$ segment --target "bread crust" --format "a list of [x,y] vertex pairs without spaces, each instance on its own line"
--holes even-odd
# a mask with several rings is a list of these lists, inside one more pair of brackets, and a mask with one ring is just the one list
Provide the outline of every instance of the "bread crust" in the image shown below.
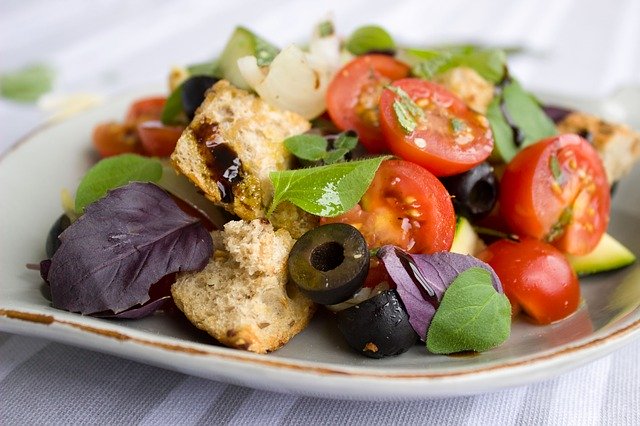
[[176,305],[195,326],[205,331],[225,345],[258,353],[266,353],[278,349],[307,326],[315,310],[314,304],[293,286],[288,286],[287,263],[288,255],[294,241],[285,229],[276,230],[266,220],[234,221],[226,224],[223,231],[214,231],[212,235],[216,249],[208,265],[200,272],[180,274],[171,290]]

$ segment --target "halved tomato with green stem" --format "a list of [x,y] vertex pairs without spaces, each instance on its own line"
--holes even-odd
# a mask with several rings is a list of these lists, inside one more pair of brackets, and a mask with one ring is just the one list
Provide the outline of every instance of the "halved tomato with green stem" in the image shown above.
[[[417,163],[430,171],[437,176],[448,176],[458,174],[469,170],[489,157],[493,148],[493,138],[487,119],[469,108],[463,101],[438,84],[417,78],[407,78],[393,82],[390,88],[384,89],[380,99],[380,127],[390,150],[403,159]],[[412,126],[408,127],[402,112],[413,107],[416,111],[407,119],[412,120]]]
[[545,139],[527,147],[518,153],[507,166],[501,181],[500,196],[500,213],[513,232],[549,242],[563,252],[577,255],[586,254],[593,250],[606,230],[609,221],[610,191],[603,165],[595,149],[584,139],[577,135],[568,134]]
[[388,244],[392,244],[412,253],[431,253],[450,249],[453,240],[456,220],[452,203],[449,194],[437,178],[425,169],[411,162],[400,160],[385,160],[376,173],[372,183],[357,206],[344,214],[333,218],[322,218],[321,223],[347,223],[356,227],[364,236],[370,249]]
[[371,153],[380,153],[387,150],[379,127],[379,100],[384,86],[395,80],[406,77],[410,70],[407,65],[387,55],[377,54],[370,54],[358,57],[344,66],[336,75],[328,87],[326,99],[328,113],[336,126],[342,130],[354,130],[358,135],[360,141]]

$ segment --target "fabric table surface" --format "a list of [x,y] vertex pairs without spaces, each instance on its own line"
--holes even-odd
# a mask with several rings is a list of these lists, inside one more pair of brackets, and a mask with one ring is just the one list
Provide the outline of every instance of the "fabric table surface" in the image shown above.
[[[640,84],[640,0],[591,1],[565,0],[481,1],[462,0],[436,1],[260,1],[240,0],[225,2],[150,0],[127,1],[37,0],[3,0],[0,4],[0,73],[39,62],[55,69],[54,89],[36,104],[21,104],[0,100],[0,149],[2,153],[28,131],[49,119],[64,101],[80,95],[94,103],[139,87],[161,86],[171,66],[208,60],[221,49],[234,26],[241,23],[281,45],[306,39],[313,24],[331,12],[342,35],[365,23],[380,23],[405,44],[429,45],[475,41],[484,44],[523,49],[511,62],[511,72],[528,88],[537,92],[597,99]],[[605,425],[640,424],[640,339],[609,355],[547,381],[482,395],[400,402],[364,402],[323,399],[267,392],[206,380],[38,338],[0,333],[0,424],[343,424],[464,424],[477,425],[518,424]]]

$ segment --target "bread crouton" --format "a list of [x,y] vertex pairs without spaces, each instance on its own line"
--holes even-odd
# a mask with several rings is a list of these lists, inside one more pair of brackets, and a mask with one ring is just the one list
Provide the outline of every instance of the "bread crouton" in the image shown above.
[[258,353],[264,353],[276,350],[307,326],[314,312],[314,304],[293,286],[288,286],[287,259],[294,241],[285,229],[276,231],[267,221],[258,219],[250,222],[234,221],[226,224],[223,231],[216,231],[212,233],[216,250],[208,265],[200,272],[180,274],[171,290],[176,305],[196,327],[204,330],[225,345]]
[[602,160],[610,183],[614,183],[630,171],[634,164],[640,160],[640,134],[625,125],[609,123],[595,116],[580,112],[572,112],[557,124],[557,128],[560,133],[573,133],[581,135],[592,141]]
[[246,220],[264,217],[264,207],[271,201],[272,187],[269,177],[269,172],[289,169],[292,158],[282,142],[286,137],[306,132],[310,127],[310,123],[295,113],[275,109],[253,94],[235,87],[223,79],[216,84],[208,91],[204,101],[197,111],[193,120],[181,136],[171,157],[174,167],[196,184],[210,200],[225,207],[229,211]]
[[467,106],[484,115],[487,111],[488,106],[493,98],[494,94],[494,86],[472,69],[467,67],[456,67],[434,77],[433,81],[445,87],[464,101]]

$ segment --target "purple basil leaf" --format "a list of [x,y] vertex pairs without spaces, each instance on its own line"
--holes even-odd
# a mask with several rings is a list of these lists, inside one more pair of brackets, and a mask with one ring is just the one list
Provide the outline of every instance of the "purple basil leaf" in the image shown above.
[[550,105],[543,106],[543,110],[548,117],[556,124],[557,124],[565,118],[574,111],[563,107],[561,107]]
[[503,292],[499,279],[491,267],[473,256],[447,252],[440,252],[428,255],[420,254],[409,254],[396,247],[388,245],[381,247],[377,254],[381,260],[394,283],[397,287],[397,291],[408,313],[410,323],[420,338],[424,341],[432,319],[446,290],[460,273],[472,267],[482,267],[491,273],[494,287],[498,292]]
[[85,214],[60,235],[61,245],[52,258],[48,276],[54,307],[84,314],[90,314],[109,310],[118,313],[135,306],[143,304],[149,300],[149,288],[167,274],[178,271],[202,270],[212,255],[213,246],[210,235],[199,220],[182,212],[168,194],[157,186],[147,183],[133,183],[110,191],[107,196],[87,206]]
[[46,259],[42,261],[41,261],[39,267],[40,265],[40,274],[43,280],[48,284],[49,284],[48,278],[49,272],[51,265],[51,259]]
[[140,306],[134,307],[115,314],[111,312],[93,314],[93,316],[103,318],[132,319],[139,319],[151,315],[157,310],[161,308],[168,302],[171,300],[171,296],[165,296],[151,301],[150,301]]

